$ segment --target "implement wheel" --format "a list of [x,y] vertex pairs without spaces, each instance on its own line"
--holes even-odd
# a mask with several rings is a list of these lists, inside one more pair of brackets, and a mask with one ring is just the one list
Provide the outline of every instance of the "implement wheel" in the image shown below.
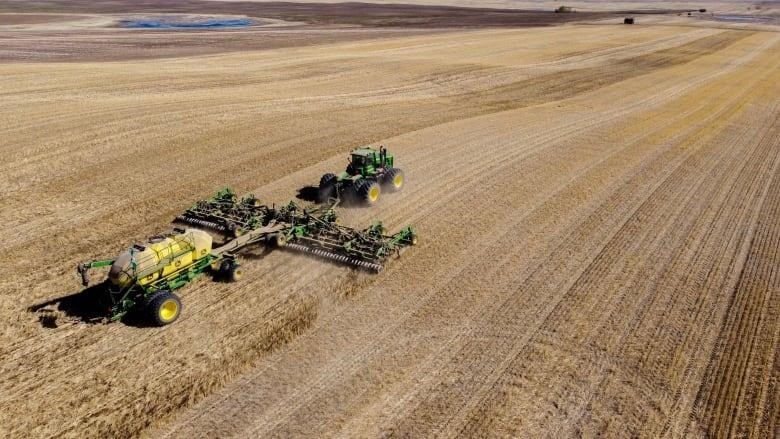
[[268,236],[268,242],[273,246],[277,248],[285,247],[286,243],[286,238],[283,234],[279,233],[275,233]]
[[383,186],[390,192],[395,192],[400,190],[403,186],[405,181],[404,174],[402,170],[397,168],[392,168],[387,171],[384,177],[383,182]]
[[151,318],[159,326],[163,326],[174,322],[180,315],[182,307],[180,299],[174,294],[168,291],[161,291],[157,293],[149,300],[147,308]]
[[364,204],[370,206],[375,204],[378,200],[380,196],[381,192],[380,186],[375,181],[364,179],[360,179],[356,184],[356,190],[358,197],[359,201]]

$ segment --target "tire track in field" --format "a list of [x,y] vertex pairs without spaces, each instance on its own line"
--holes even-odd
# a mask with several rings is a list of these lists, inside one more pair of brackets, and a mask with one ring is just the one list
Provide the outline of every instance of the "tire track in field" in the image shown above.
[[[705,37],[675,48],[662,50],[652,54],[619,61],[605,68],[578,69],[556,73],[487,90],[431,100],[416,100],[412,103],[403,104],[397,111],[384,112],[397,120],[396,114],[411,112],[414,107],[428,108],[423,114],[439,116],[421,118],[417,115],[414,122],[400,123],[408,131],[482,113],[520,107],[546,100],[562,99],[656,69],[686,62],[696,55],[701,56],[719,50],[750,34],[726,32]],[[259,155],[253,150],[246,151],[239,143],[226,152],[243,162],[243,169],[256,169],[269,162],[295,170],[296,164],[321,160],[325,154],[333,153],[341,144],[334,139],[345,137],[333,134],[328,148],[315,150],[300,147],[301,143],[308,145],[318,141],[322,135],[320,131],[307,137],[298,137],[293,145],[277,140],[272,148],[269,143],[264,154]],[[157,150],[136,151],[132,153],[139,161],[137,167],[117,166],[115,161],[109,161],[99,168],[91,167],[82,172],[72,173],[67,179],[74,184],[89,180],[97,187],[116,187],[119,181],[138,181],[133,176],[143,172],[162,174],[166,165],[181,156],[183,149],[174,147],[161,152]],[[17,237],[33,236],[32,230],[41,229],[46,219],[33,217],[24,224],[11,221],[9,225],[20,232]],[[234,165],[231,163],[204,173],[203,177],[211,181],[228,172]],[[180,115],[167,123],[177,125],[191,117],[191,110],[166,111],[167,116]],[[115,211],[118,203],[109,201],[101,206],[90,207],[91,216]],[[71,218],[81,217],[78,204],[73,204],[72,210],[61,213],[60,227]],[[134,133],[123,132],[115,135],[122,138],[155,132],[154,126],[147,125]],[[63,180],[58,180],[55,187],[46,184],[42,189],[45,193],[57,194],[62,191]],[[166,191],[159,189],[141,189],[144,194],[163,196]],[[399,132],[391,131],[377,133],[374,125],[374,136],[389,137]],[[458,110],[450,113],[442,111],[442,104]],[[108,169],[122,169],[120,176],[116,171],[108,173]],[[99,180],[94,179],[97,174],[107,176]],[[299,153],[290,154],[290,145]],[[115,160],[122,160],[130,153],[126,153]],[[148,163],[159,163],[150,170]],[[112,143],[110,138],[104,141],[105,146]],[[256,130],[256,123],[249,130]],[[213,157],[207,156],[207,160],[212,161]]]
[[[718,338],[717,349],[711,359],[704,382],[697,396],[697,407],[703,427],[708,434],[716,435],[770,437],[775,429],[776,418],[772,415],[778,406],[777,393],[770,390],[777,387],[778,309],[780,286],[777,273],[780,232],[778,195],[780,191],[780,174],[775,173],[774,181],[768,188],[768,196],[762,207],[757,223],[757,230],[737,286],[727,308]],[[777,119],[774,120],[774,130],[768,131],[762,143],[777,150]]]
[[[38,349],[53,349],[42,360],[31,363],[19,357],[19,350],[10,357],[19,362],[19,374],[18,379],[36,386],[33,392],[22,392],[12,389],[13,400],[45,393],[63,403],[58,407],[47,407],[45,398],[37,398],[38,411],[30,410],[28,405],[20,407],[30,413],[38,413],[41,419],[48,413],[49,419],[31,426],[28,432],[77,433],[77,429],[89,426],[95,434],[107,433],[120,434],[134,431],[152,420],[149,414],[164,414],[175,408],[182,400],[188,403],[197,398],[197,392],[208,393],[199,386],[210,385],[208,380],[219,380],[220,365],[235,373],[243,368],[227,358],[207,359],[208,352],[189,352],[173,353],[170,358],[156,349],[179,349],[193,344],[198,349],[227,345],[223,355],[235,354],[252,341],[264,340],[262,336],[247,334],[254,326],[251,321],[221,323],[225,312],[235,312],[238,319],[247,318],[274,319],[267,314],[297,306],[298,301],[286,302],[292,291],[301,291],[300,295],[315,294],[313,286],[305,283],[325,271],[316,263],[308,260],[292,270],[288,265],[292,258],[284,258],[284,263],[278,262],[279,269],[248,284],[246,288],[208,287],[204,293],[192,293],[192,304],[202,313],[182,320],[177,332],[156,330],[138,330],[120,327],[75,329],[68,333],[67,346],[56,346],[40,343],[30,345],[23,342],[23,349],[34,346]],[[165,199],[161,194],[142,187],[127,200],[127,209],[137,209],[135,214],[141,217],[150,212],[151,222],[142,226],[150,230],[167,222],[167,212],[153,212],[156,204]],[[98,219],[114,226],[115,230],[102,229],[95,232],[101,235],[91,243],[96,247],[107,236],[118,242],[128,239],[126,230],[133,224],[127,221],[117,221],[113,218],[118,207],[114,204],[103,208]],[[278,300],[270,299],[257,305],[268,308],[262,312],[242,309],[241,305],[234,302],[246,300],[247,295],[255,293],[267,279],[266,288],[272,290],[282,285],[288,278],[299,278],[300,282],[275,293]],[[604,121],[603,115],[590,115],[566,128],[563,133],[540,133],[531,139],[538,146],[550,141],[560,141],[585,125],[591,130]],[[259,163],[248,159],[252,154],[232,156],[221,172],[242,161],[238,181],[257,183],[257,171],[251,168]],[[475,185],[479,184],[480,171],[492,168],[488,157],[476,162],[467,156],[455,163],[473,171]],[[87,373],[84,377],[71,377],[73,359],[84,354],[83,363],[95,365],[100,371]],[[145,366],[143,372],[126,377],[121,375],[134,368],[133,358],[150,357],[157,368]],[[294,169],[303,162],[279,162],[272,153],[262,159],[276,165],[268,172]],[[98,392],[93,387],[81,394],[63,395],[56,390],[67,388],[79,389],[90,384],[89,379],[98,381]],[[227,325],[229,330],[214,333],[228,334],[229,340],[218,340],[208,332],[221,324]],[[307,137],[292,138],[289,144],[312,145],[316,132]],[[514,145],[513,166],[526,159],[526,151]],[[424,212],[417,213],[422,220],[437,215],[433,202]],[[331,282],[336,276],[328,276],[324,285],[326,295],[338,287]],[[111,413],[100,407],[100,401],[106,402],[105,406],[126,407],[119,413]],[[253,351],[235,362],[255,360],[260,354]],[[413,203],[408,202],[401,208],[407,213],[418,212]],[[235,130],[242,133],[252,133],[252,127],[238,124]],[[194,182],[203,186],[203,179],[212,178],[215,171],[209,171]],[[169,373],[177,380],[158,388],[152,387],[165,381]],[[56,282],[62,283],[63,274],[40,273],[41,277],[60,277]],[[201,158],[188,166],[196,168],[211,159]],[[165,197],[175,198],[185,191],[201,192],[191,187]],[[24,370],[47,363],[50,367],[31,372]],[[450,224],[458,228],[457,213],[452,211]],[[67,249],[76,239],[63,238],[61,242]],[[470,238],[464,230],[458,239],[462,242],[470,242]],[[86,227],[99,221],[89,220],[73,227]],[[475,230],[484,225],[490,228],[490,222],[474,222]],[[314,153],[328,157],[334,153],[328,149]],[[428,196],[435,191],[434,185],[419,195]],[[496,142],[496,150],[513,144]],[[551,157],[542,148],[536,152],[542,157]],[[258,269],[267,268],[270,262],[258,262]],[[193,382],[187,382],[183,388],[175,388],[190,377]],[[167,395],[175,395],[176,401],[164,401]],[[274,279],[273,273],[288,276],[282,279]],[[140,155],[139,164],[152,155]],[[473,192],[474,187],[462,189],[461,193]],[[192,375],[179,375],[181,367]],[[99,396],[99,391],[109,390],[108,396]],[[210,341],[189,340],[187,335]],[[71,232],[66,228],[61,228],[54,233]],[[90,253],[89,244],[78,243]],[[248,341],[236,342],[238,337],[248,337]],[[608,117],[619,117],[616,109]],[[85,254],[78,250],[72,258]],[[46,387],[56,381],[59,387]],[[36,375],[48,371],[52,376]],[[507,172],[512,168],[507,164],[503,170]],[[499,198],[495,204],[506,202]],[[45,237],[49,230],[40,232]],[[478,248],[480,244],[474,242],[473,247]],[[402,274],[399,267],[394,273]],[[458,176],[448,175],[449,180]],[[38,284],[38,291],[45,289]],[[186,359],[184,364],[175,363]],[[502,181],[511,181],[507,176]],[[151,196],[151,201],[143,199]]]
[[[294,398],[291,398],[288,400],[286,401],[294,400],[298,400]],[[257,411],[254,409],[257,409],[257,407],[252,407],[254,408],[251,410]],[[315,328],[315,332],[317,329],[318,328]],[[273,418],[275,417],[271,417],[269,418]],[[343,372],[344,371],[340,372],[343,373]]]
[[[694,295],[696,291],[691,292],[689,285],[700,280],[694,280],[685,274],[689,267],[708,267],[715,259],[712,254],[725,255],[738,259],[738,247],[745,239],[730,239],[734,244],[728,249],[711,250],[705,254],[706,246],[712,247],[719,244],[712,241],[710,228],[722,227],[724,215],[713,206],[735,204],[735,191],[722,191],[717,200],[709,204],[706,211],[698,216],[695,228],[691,230],[690,236],[685,236],[675,239],[679,254],[673,258],[675,264],[664,267],[662,272],[658,272],[658,283],[642,303],[634,309],[643,311],[636,313],[630,324],[630,328],[622,332],[625,336],[618,341],[610,342],[607,348],[602,347],[598,352],[618,350],[632,360],[621,366],[607,365],[614,370],[601,370],[597,383],[592,389],[587,402],[580,406],[580,414],[587,413],[589,423],[583,427],[577,422],[572,425],[590,432],[603,432],[601,425],[605,425],[610,418],[604,419],[604,412],[608,413],[615,408],[605,408],[599,403],[604,400],[603,394],[609,392],[600,387],[610,388],[611,394],[632,394],[636,389],[630,386],[618,385],[617,390],[613,384],[616,380],[614,368],[630,376],[640,373],[646,377],[641,381],[651,389],[664,389],[658,398],[649,397],[649,401],[633,398],[625,398],[619,402],[621,409],[616,412],[621,414],[621,422],[609,422],[610,425],[631,425],[635,426],[631,433],[620,430],[616,433],[613,426],[612,434],[643,434],[656,435],[661,433],[636,429],[646,424],[651,426],[660,425],[674,417],[685,418],[690,412],[690,408],[670,408],[680,396],[687,394],[681,390],[686,382],[674,380],[668,382],[660,378],[661,367],[643,365],[651,350],[651,344],[647,340],[654,340],[654,336],[648,336],[627,344],[623,341],[627,337],[628,341],[640,334],[646,315],[663,315],[669,325],[682,320],[671,317],[674,311],[682,308],[682,303],[675,303],[674,298],[666,301],[665,312],[652,313],[645,311],[651,309],[655,302],[659,302],[668,291],[676,291],[678,296],[683,296],[682,290]],[[657,412],[655,422],[637,421],[645,416],[643,412],[648,405]],[[718,303],[698,300],[697,304],[691,306],[700,310],[702,306],[709,306],[709,312],[714,313]],[[760,149],[750,157],[751,162],[744,169],[755,166],[761,154],[768,151]],[[728,279],[728,272],[717,273],[711,272],[709,276],[714,279]],[[702,356],[694,352],[674,356],[674,358],[701,358]],[[688,366],[669,367],[669,370],[680,370],[690,374],[692,359]],[[741,216],[738,211],[731,214],[743,222],[750,218],[750,211]],[[630,311],[615,312],[613,319],[625,321],[623,315],[630,315]],[[706,321],[698,324],[689,324],[697,329],[711,327],[711,322]],[[698,291],[716,290],[716,286],[703,286],[696,284]],[[706,231],[706,235],[695,241],[692,236],[700,235]],[[708,342],[699,339],[701,346],[710,346]],[[740,232],[749,228],[749,223],[744,227],[735,229]],[[725,182],[714,187],[730,187]],[[667,352],[663,352],[663,358],[673,356]],[[706,331],[701,331],[703,335],[695,334],[706,339]],[[596,407],[589,407],[590,401],[596,402]],[[692,247],[689,242],[703,242]],[[695,313],[690,320],[694,321],[697,317]],[[609,378],[610,386],[604,384]],[[603,340],[608,340],[609,336],[603,336]],[[593,390],[597,388],[601,388],[597,393]],[[638,355],[643,349],[645,354]],[[692,332],[686,332],[686,338]],[[618,332],[613,327],[610,331]],[[583,418],[579,414],[577,419]]]
[[[709,120],[716,117],[717,113],[708,115],[708,117],[701,117],[709,112],[703,112],[703,114],[691,117],[692,120],[700,120],[700,127],[707,124]],[[671,114],[663,115],[658,118],[666,118],[668,124],[671,119],[675,124],[684,125],[684,124],[670,116]],[[619,132],[614,133],[615,141],[629,141],[626,137]],[[525,239],[503,237],[504,241],[508,240],[514,242],[526,242]],[[419,367],[429,370],[437,370],[443,367],[443,365],[439,364],[431,367]],[[581,213],[565,215],[568,217],[580,217],[584,214]],[[549,216],[563,216],[561,212],[554,213],[550,212]],[[580,185],[592,187],[592,183],[587,183],[579,182]],[[445,345],[441,350],[445,352],[452,348]],[[419,389],[418,393],[426,394],[427,393],[426,389]],[[494,277],[489,274],[484,274],[483,272],[482,276],[490,278]],[[504,283],[492,285],[498,289]],[[641,125],[632,127],[638,130],[642,130]],[[470,327],[479,327],[479,324],[471,324]],[[684,115],[676,114],[676,116],[685,117],[692,115]],[[552,230],[547,229],[547,233],[552,233]],[[690,127],[687,129],[692,130],[696,128]],[[628,162],[624,162],[623,165],[627,166]],[[553,241],[556,239],[551,237],[550,240]],[[609,140],[605,141],[609,143],[613,141]],[[525,250],[531,252],[530,248]],[[655,128],[661,130],[664,128]],[[444,361],[439,358],[438,361]],[[401,406],[405,404],[398,404]],[[702,104],[706,106],[708,104]],[[526,264],[520,264],[521,266]],[[461,335],[465,337],[462,333]]]
[[[117,241],[116,235],[112,235],[108,236],[104,235],[89,241],[79,243],[81,247],[85,249],[94,248],[102,242],[108,242]],[[113,209],[110,204],[98,209],[90,209],[96,212],[104,211],[107,212],[98,217],[96,221],[105,222],[115,221],[115,219],[111,218],[111,213]],[[151,206],[151,205],[142,212],[151,216],[165,217],[158,212],[155,212],[156,206]],[[75,210],[70,217],[77,218]],[[63,235],[72,235],[77,236],[77,233],[67,233]],[[30,223],[31,228],[35,227],[35,223]],[[154,230],[150,228],[146,234],[150,233]],[[135,221],[131,217],[128,221]],[[17,235],[20,236],[24,236],[24,233]],[[62,228],[62,224],[58,227]],[[53,189],[52,192],[56,192]],[[78,262],[74,260],[73,262]]]
[[[521,337],[522,331],[517,332],[510,330],[504,331],[505,328],[511,328],[524,319],[517,317],[525,314],[521,311],[501,304],[496,308],[501,309],[501,315],[507,318],[499,318],[488,313],[485,319],[484,325],[476,325],[487,328],[500,328],[506,334],[493,336],[484,334],[473,342],[475,352],[485,351],[481,356],[475,353],[467,355],[468,358],[474,358],[473,362],[464,365],[462,357],[458,361],[456,366],[459,370],[461,365],[464,374],[472,373],[474,368],[484,367],[490,369],[499,359],[493,359],[484,356],[486,351],[505,359],[513,359],[511,355],[504,357],[506,352],[520,352],[516,349],[511,349],[509,346],[490,348],[490,343],[507,343],[517,337]],[[438,391],[432,391],[428,393],[434,401],[424,406],[430,408],[420,408],[416,415],[411,416],[409,422],[413,424],[421,419],[426,419],[426,423],[431,422],[427,425],[441,425],[442,421],[432,421],[431,412],[436,410],[432,407],[445,407],[444,403],[439,401],[458,399],[454,397],[450,398]],[[523,291],[532,291],[536,294],[543,295],[545,294],[535,292],[539,289],[545,291],[551,288],[561,291],[569,291],[564,287],[558,288],[554,282],[548,287],[543,282],[551,282],[549,276],[566,277],[562,275],[552,275],[542,268],[541,274],[535,272],[533,278],[540,279],[536,281],[529,280],[526,282],[537,282],[530,285],[523,283]],[[456,388],[451,388],[452,392],[460,393],[475,403],[479,401],[482,396],[489,390],[484,387],[482,393],[462,388],[469,382],[464,378],[453,381],[458,384]],[[465,419],[460,412],[449,407],[447,419],[460,420]],[[423,430],[414,430],[413,427],[404,428],[402,423],[398,430],[403,434],[409,433],[414,434],[425,434]],[[546,266],[553,267],[560,271],[567,263],[558,259],[555,263],[550,263]],[[569,251],[557,250],[552,253],[554,254],[560,251],[565,254],[571,254],[580,255],[581,251]],[[550,310],[558,306],[559,301],[550,299]],[[685,168],[677,173],[686,177],[689,173],[690,168]],[[474,376],[486,377],[495,376],[494,374],[484,373],[475,373]],[[447,425],[448,433],[443,434],[449,435],[458,428]],[[551,291],[546,291],[550,296],[558,296]],[[515,305],[523,307],[527,306],[525,302]],[[492,389],[497,393],[501,393],[501,389]],[[710,159],[711,166],[715,161],[714,157]],[[611,207],[606,211],[613,211],[615,207]],[[675,206],[674,201],[667,204]],[[490,419],[490,415],[483,418]],[[547,313],[541,313],[543,317]],[[539,312],[533,315],[538,316]],[[501,370],[500,366],[496,367]],[[508,334],[516,334],[511,336]]]

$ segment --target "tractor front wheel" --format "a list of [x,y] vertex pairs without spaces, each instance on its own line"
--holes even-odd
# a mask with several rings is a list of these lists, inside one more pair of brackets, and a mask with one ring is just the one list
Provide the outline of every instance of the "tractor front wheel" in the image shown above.
[[159,326],[167,325],[177,320],[181,313],[182,305],[180,300],[176,295],[169,291],[159,291],[148,301],[148,310],[153,321]]
[[375,181],[364,179],[362,179],[357,182],[356,191],[359,199],[362,203],[370,206],[375,204],[378,200],[380,196],[381,192],[380,186]]
[[395,192],[400,190],[403,186],[405,181],[404,174],[402,170],[397,168],[390,168],[386,173],[383,179],[383,186],[391,192]]

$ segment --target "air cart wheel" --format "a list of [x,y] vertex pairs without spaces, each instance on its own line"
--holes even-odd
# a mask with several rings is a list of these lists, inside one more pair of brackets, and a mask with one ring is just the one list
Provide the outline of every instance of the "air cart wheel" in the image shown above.
[[168,291],[160,291],[153,296],[149,301],[147,308],[153,321],[159,326],[167,325],[177,320],[180,315],[182,307],[180,299],[174,294]]
[[234,261],[225,261],[221,264],[220,271],[224,279],[229,282],[237,282],[243,275],[243,271],[238,263]]
[[390,192],[395,192],[401,190],[405,182],[403,170],[396,168],[392,168],[387,171],[384,177],[383,182],[383,186]]
[[359,200],[364,204],[370,206],[375,204],[378,200],[381,193],[380,186],[376,182],[371,180],[361,179],[356,184],[356,190]]

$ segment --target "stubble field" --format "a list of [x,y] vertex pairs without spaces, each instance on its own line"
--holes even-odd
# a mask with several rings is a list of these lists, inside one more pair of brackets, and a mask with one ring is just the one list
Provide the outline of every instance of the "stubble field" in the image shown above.
[[[625,27],[612,20],[537,28],[429,31],[355,37],[260,50],[137,60],[76,59],[69,62],[5,62],[0,65],[0,235],[4,252],[0,256],[0,434],[11,437],[50,436],[288,437],[293,436],[565,436],[588,435],[671,437],[714,435],[771,437],[778,429],[780,299],[780,33],[747,25],[729,30],[658,17],[653,24]],[[170,220],[193,202],[226,185],[270,203],[285,203],[325,172],[343,168],[349,148],[369,143],[393,150],[408,179],[404,191],[383,196],[377,207],[341,209],[341,221],[358,227],[379,218],[392,229],[413,223],[421,242],[376,276],[282,251],[245,257],[246,275],[238,285],[201,280],[181,291],[185,313],[174,325],[162,328],[84,323],[90,296],[80,291],[76,263],[114,253],[168,227]],[[37,305],[56,317],[56,325],[42,325]]]

